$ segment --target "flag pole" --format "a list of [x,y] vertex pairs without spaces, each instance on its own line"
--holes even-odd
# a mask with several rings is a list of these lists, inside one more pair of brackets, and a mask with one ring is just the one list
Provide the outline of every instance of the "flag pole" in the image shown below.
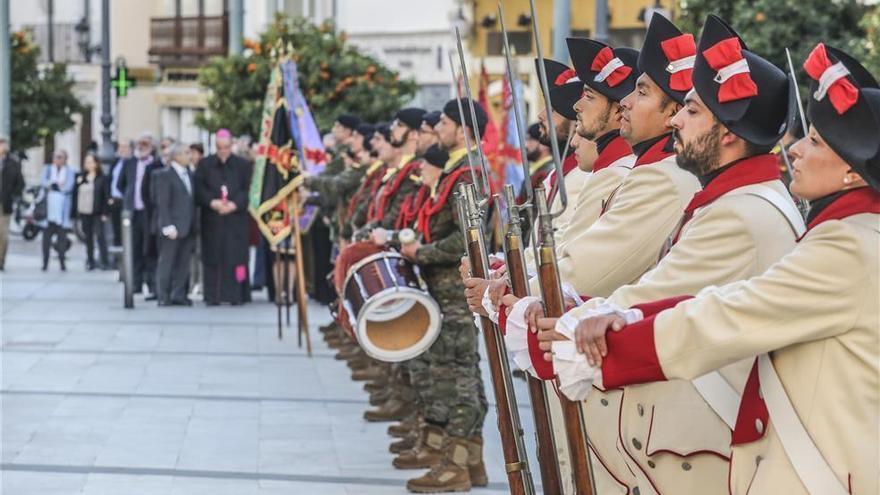
[[293,236],[295,245],[294,252],[296,267],[297,303],[298,303],[298,333],[300,341],[304,336],[306,342],[307,354],[311,356],[311,346],[309,334],[307,307],[307,299],[304,275],[304,267],[302,258],[303,248],[301,236],[300,220],[299,189],[295,189],[290,197],[292,213],[291,218],[294,230]]

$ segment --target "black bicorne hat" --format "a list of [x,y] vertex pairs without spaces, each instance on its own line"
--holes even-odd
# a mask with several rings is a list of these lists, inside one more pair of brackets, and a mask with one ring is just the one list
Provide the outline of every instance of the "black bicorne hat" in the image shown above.
[[697,50],[693,74],[694,89],[704,103],[722,124],[735,134],[750,143],[760,146],[770,146],[779,140],[787,129],[794,115],[794,83],[792,79],[771,63],[750,51],[739,36],[726,22],[714,15],[709,15],[705,23]]
[[880,189],[880,117],[878,82],[860,63],[846,53],[820,42],[811,52],[803,66],[811,80],[807,112],[809,120],[828,145],[875,189]]
[[[583,89],[583,84],[578,77],[577,72],[566,65],[560,62],[550,59],[543,59],[549,90],[551,103],[554,111],[569,120],[577,120],[577,115],[574,109],[574,105],[581,96]],[[539,65],[539,59],[535,59],[536,71],[540,71]]]
[[638,62],[638,67],[641,72],[646,74],[671,98],[680,104],[684,104],[684,97],[693,87],[692,75],[696,51],[696,45],[692,34],[683,34],[672,22],[662,15],[653,15],[646,36],[644,43],[639,53]]
[[410,107],[404,108],[398,111],[395,116],[395,120],[399,121],[408,127],[413,130],[418,130],[421,126],[426,111],[423,108]]
[[[467,126],[473,128],[471,114],[469,104],[469,99],[463,97],[461,100],[461,106],[464,112],[464,120],[463,122],[459,110],[458,100],[454,99],[448,101],[444,106],[443,113],[458,124]],[[480,102],[473,101],[474,108],[477,122],[477,128],[482,137],[488,121],[488,117]]]
[[568,50],[575,70],[582,83],[610,99],[619,102],[634,90],[636,81],[640,74],[638,67],[639,51],[629,48],[618,48],[614,49],[603,43],[588,38],[567,38]]
[[432,128],[438,123],[441,117],[442,113],[439,111],[432,111],[424,114],[423,117],[423,124],[425,124]]
[[346,113],[343,113],[337,116],[336,122],[345,127],[353,131],[357,129],[358,125],[361,123],[361,119],[355,115]]

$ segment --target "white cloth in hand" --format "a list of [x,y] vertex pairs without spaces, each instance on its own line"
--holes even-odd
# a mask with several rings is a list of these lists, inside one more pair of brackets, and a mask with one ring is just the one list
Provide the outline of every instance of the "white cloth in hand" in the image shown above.
[[537,377],[529,355],[528,340],[528,330],[524,315],[525,310],[531,303],[541,301],[538,297],[529,296],[521,299],[512,307],[507,319],[504,339],[508,351],[512,357],[515,364],[522,370],[529,373],[533,376]]

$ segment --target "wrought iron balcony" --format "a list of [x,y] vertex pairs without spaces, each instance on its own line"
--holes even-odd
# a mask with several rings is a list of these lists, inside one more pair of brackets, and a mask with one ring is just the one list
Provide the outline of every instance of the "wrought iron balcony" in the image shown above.
[[152,18],[150,24],[151,42],[149,52],[152,61],[162,66],[197,66],[202,64],[208,57],[225,55],[228,51],[228,19],[226,15],[209,17],[205,16]]

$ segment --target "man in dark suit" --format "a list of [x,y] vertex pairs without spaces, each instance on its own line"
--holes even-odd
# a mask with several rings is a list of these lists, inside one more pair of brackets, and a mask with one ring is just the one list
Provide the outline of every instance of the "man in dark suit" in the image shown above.
[[126,164],[119,177],[118,186],[123,193],[123,209],[132,212],[132,247],[133,269],[132,280],[135,293],[141,293],[143,284],[146,283],[150,293],[145,300],[155,300],[155,277],[156,263],[155,236],[150,234],[150,220],[152,213],[149,191],[150,176],[153,171],[162,167],[161,161],[156,154],[154,137],[149,134],[143,134],[137,139],[134,160]]
[[13,200],[23,192],[24,184],[20,163],[11,156],[9,148],[9,140],[5,137],[0,135],[0,204],[0,250],[0,271],[4,270],[6,253],[8,244],[9,223],[13,212]]
[[155,203],[155,216],[158,235],[157,291],[159,306],[180,305],[191,306],[191,302],[187,297],[190,262],[194,244],[195,218],[195,204],[192,174],[187,167],[190,152],[187,146],[173,143],[170,147],[170,165],[153,173],[151,185],[151,190]]
[[113,236],[112,241],[113,246],[122,246],[121,219],[125,190],[121,185],[125,183],[125,171],[134,168],[137,160],[133,155],[134,144],[133,140],[127,139],[123,139],[118,142],[116,160],[111,168],[108,184],[109,190],[107,194]]

